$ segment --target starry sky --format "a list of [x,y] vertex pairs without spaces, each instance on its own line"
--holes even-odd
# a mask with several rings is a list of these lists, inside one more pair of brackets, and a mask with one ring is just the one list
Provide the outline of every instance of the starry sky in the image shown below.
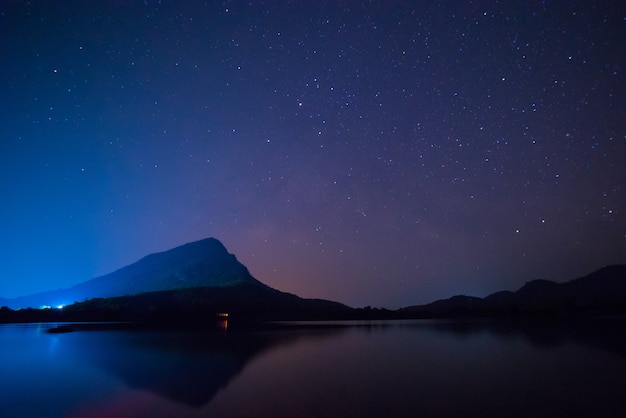
[[0,9],[0,297],[11,297],[66,287],[130,264],[143,256],[210,236],[218,238],[262,282],[284,291],[340,301],[350,305],[395,308],[459,294],[485,296],[497,290],[515,290],[531,279],[569,280],[609,264],[626,263],[626,3],[620,1],[370,1],[214,2],[213,1],[2,1]]

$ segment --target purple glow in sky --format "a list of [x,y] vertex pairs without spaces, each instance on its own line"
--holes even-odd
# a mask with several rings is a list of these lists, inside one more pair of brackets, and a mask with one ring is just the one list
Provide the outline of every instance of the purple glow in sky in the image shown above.
[[626,3],[618,1],[494,2],[160,2],[23,2],[0,2],[0,298],[70,286],[131,263],[148,254],[210,236],[218,238],[259,280],[280,290],[362,306],[398,307],[463,293],[481,297],[501,289],[515,290],[528,280],[542,278],[559,281],[573,279],[608,264],[626,262]]

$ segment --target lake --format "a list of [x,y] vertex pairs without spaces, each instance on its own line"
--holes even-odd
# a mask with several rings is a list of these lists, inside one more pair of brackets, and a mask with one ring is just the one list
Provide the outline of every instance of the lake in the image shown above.
[[213,329],[191,331],[78,328],[73,332],[51,334],[47,330],[56,324],[0,324],[0,417],[505,417],[622,417],[626,408],[626,324],[625,320],[596,319],[573,322],[543,321],[415,321],[284,324],[279,327],[253,330]]

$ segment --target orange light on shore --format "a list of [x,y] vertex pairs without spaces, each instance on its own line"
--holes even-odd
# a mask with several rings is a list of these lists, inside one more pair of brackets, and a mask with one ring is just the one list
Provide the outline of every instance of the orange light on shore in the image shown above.
[[224,331],[228,331],[228,323],[229,313],[225,312],[219,312],[218,311],[217,316],[219,318],[218,323],[218,328]]

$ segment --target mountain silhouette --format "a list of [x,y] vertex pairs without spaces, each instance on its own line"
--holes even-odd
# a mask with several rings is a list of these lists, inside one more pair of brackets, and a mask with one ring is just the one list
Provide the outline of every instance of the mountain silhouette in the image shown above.
[[609,314],[626,312],[626,265],[610,265],[585,276],[563,283],[559,283],[542,279],[530,281],[516,291],[500,291],[483,298],[460,295],[448,299],[436,301],[426,305],[420,305],[403,308],[397,312],[404,315],[425,317],[442,316],[483,316],[529,314],[576,313],[582,314],[597,313]]
[[69,288],[12,299],[0,300],[0,305],[15,308],[64,305],[62,312],[55,310],[32,312],[25,310],[24,315],[32,314],[34,318],[71,321],[141,321],[162,322],[185,321],[197,322],[215,318],[217,313],[227,313],[239,318],[270,319],[303,319],[343,317],[353,309],[339,303],[318,299],[307,299],[273,289],[254,278],[245,267],[216,238],[208,238],[180,246],[167,251],[149,255],[132,264],[106,275],[98,277]]
[[0,305],[16,308],[67,305],[93,298],[105,298],[118,296],[135,295],[140,293],[202,287],[229,287],[241,284],[249,284],[260,287],[266,286],[251,276],[246,267],[238,261],[234,255],[229,253],[220,241],[214,238],[209,238],[190,243],[162,252],[149,255],[132,264],[106,275],[92,279],[69,288],[39,293],[12,299],[0,299]]
[[207,238],[162,252],[149,255],[132,264],[106,275],[92,279],[69,288],[10,299],[0,299],[0,305],[15,309],[33,307],[66,305],[62,312],[11,311],[5,308],[0,311],[0,320],[9,321],[61,320],[74,321],[173,321],[206,319],[220,313],[228,313],[240,318],[269,319],[377,319],[516,315],[626,313],[626,265],[607,266],[586,276],[563,283],[546,280],[535,280],[528,282],[517,291],[500,291],[483,298],[461,295],[423,305],[410,306],[393,311],[367,308],[354,309],[340,303],[318,299],[307,299],[271,288],[254,278],[245,267],[216,238]]

